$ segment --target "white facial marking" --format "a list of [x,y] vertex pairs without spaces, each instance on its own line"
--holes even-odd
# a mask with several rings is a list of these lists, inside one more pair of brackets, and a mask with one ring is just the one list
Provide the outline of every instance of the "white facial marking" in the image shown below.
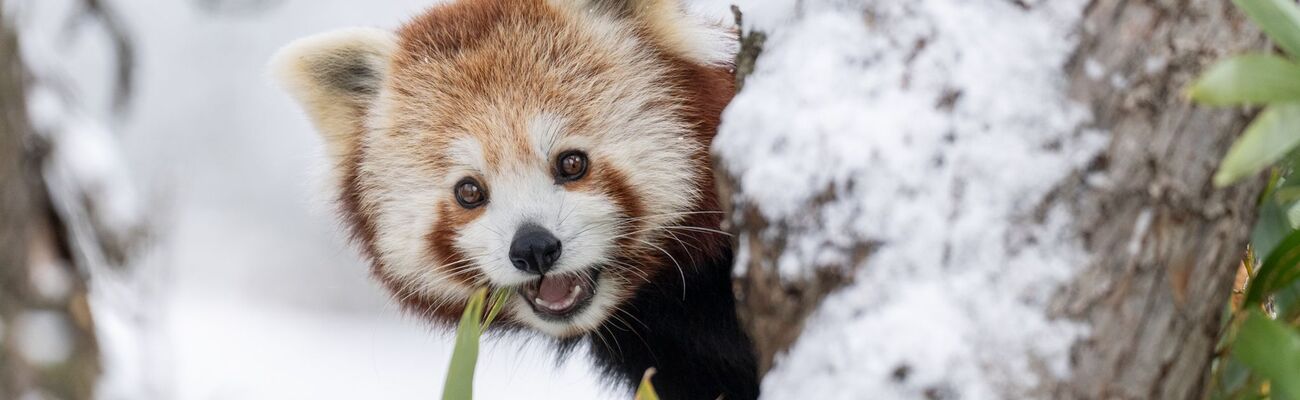
[[[411,149],[419,147],[418,139],[407,135],[387,134],[373,134],[364,136],[365,159],[359,164],[359,173],[368,184],[364,185],[365,195],[361,206],[374,211],[376,256],[384,263],[387,272],[408,282],[416,282],[413,288],[426,295],[443,298],[455,297],[468,294],[471,289],[454,283],[445,276],[441,269],[430,267],[453,260],[438,260],[429,253],[428,233],[436,224],[438,204],[451,192],[451,184],[429,178],[437,175],[419,158],[411,155]],[[392,128],[380,127],[386,131]]]
[[447,150],[447,157],[457,163],[448,173],[445,181],[448,188],[464,177],[481,173],[488,170],[486,163],[482,144],[472,136],[467,136],[456,139]]
[[562,118],[555,114],[543,112],[535,116],[530,122],[527,128],[527,131],[537,153],[541,157],[548,160],[555,154],[557,143],[562,136],[562,131],[566,124]]

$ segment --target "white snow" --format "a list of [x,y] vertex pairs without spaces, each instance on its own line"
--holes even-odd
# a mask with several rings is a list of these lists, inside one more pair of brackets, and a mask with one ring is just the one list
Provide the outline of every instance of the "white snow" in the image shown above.
[[71,334],[74,330],[70,323],[63,314],[51,311],[28,311],[19,315],[15,324],[15,340],[22,344],[19,348],[21,354],[24,359],[35,364],[49,366],[58,364],[63,362],[71,355],[74,343],[74,339]]
[[1089,118],[1086,108],[1067,99],[1062,66],[1075,45],[1072,37],[1084,0],[1031,1],[1028,11],[1010,1],[914,0],[788,0],[740,2],[747,28],[765,31],[769,36],[754,73],[726,112],[714,150],[740,181],[739,200],[755,204],[766,219],[784,228],[792,240],[776,266],[786,279],[803,279],[816,269],[843,266],[854,244],[873,242],[880,246],[853,273],[857,282],[829,297],[809,320],[805,332],[762,383],[765,399],[952,399],[1024,398],[1042,375],[1068,375],[1068,348],[1088,327],[1047,316],[1046,305],[1057,289],[1087,262],[1078,239],[1068,235],[1071,216],[1059,209],[1049,209],[1043,221],[1035,221],[1033,211],[1050,189],[1104,147],[1108,135],[1081,128]]
[[1144,63],[1144,72],[1147,74],[1156,74],[1167,67],[1169,61],[1165,58],[1160,56],[1155,56],[1147,59]]
[[68,272],[68,266],[56,260],[44,260],[33,263],[29,269],[29,280],[33,291],[37,298],[57,301],[66,298],[71,293],[73,281]]
[[[176,391],[171,398],[190,399],[224,398],[241,399],[439,399],[450,356],[451,333],[433,330],[419,321],[400,319],[392,309],[372,316],[316,315],[287,307],[185,295],[175,304],[169,319],[171,355],[179,360],[204,360],[200,363],[187,362],[167,375]],[[526,346],[515,340],[488,340],[481,349],[474,391],[478,399],[580,399],[619,398],[603,391],[591,381],[589,363],[580,357],[556,367],[553,355],[537,346]]]
[[1093,80],[1100,80],[1106,75],[1105,67],[1100,62],[1095,59],[1090,58],[1085,61],[1084,67],[1086,76]]
[[1154,212],[1149,208],[1144,208],[1139,214],[1134,224],[1133,235],[1127,246],[1127,250],[1131,256],[1136,256],[1141,249],[1142,240],[1146,235],[1154,216]]
[[103,122],[95,119],[75,106],[60,104],[70,101],[61,99],[46,85],[34,85],[29,97],[33,126],[48,138],[52,150],[45,164],[45,176],[55,207],[73,229],[72,235],[78,240],[77,252],[84,261],[99,267],[109,266],[97,244],[101,241],[130,245],[142,235],[146,224],[144,209],[116,137]]
[[[112,133],[101,124],[93,122],[88,119],[72,117],[65,133],[58,138],[55,144],[54,162],[60,163],[66,168],[69,179],[73,179],[72,184],[84,191],[86,196],[96,199],[95,216],[101,220],[101,226],[123,230],[127,230],[141,225],[143,217],[132,181],[125,167],[126,163]],[[129,235],[128,232],[119,231],[112,234],[120,237]]]

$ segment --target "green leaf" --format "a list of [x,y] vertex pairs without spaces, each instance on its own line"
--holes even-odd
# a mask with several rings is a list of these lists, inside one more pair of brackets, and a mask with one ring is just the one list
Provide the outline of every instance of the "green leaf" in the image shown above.
[[1292,0],[1235,0],[1234,2],[1239,7],[1272,39],[1285,51],[1294,58],[1300,58],[1300,7]]
[[1300,334],[1279,322],[1271,320],[1258,311],[1252,311],[1238,333],[1234,345],[1234,356],[1255,372],[1271,381],[1271,394],[1274,399],[1300,400]]
[[1261,388],[1257,378],[1252,375],[1250,369],[1234,357],[1225,357],[1218,360],[1219,365],[1215,366],[1218,376],[1216,376],[1210,398],[1214,400],[1254,399],[1264,397],[1259,394]]
[[1300,143],[1300,103],[1282,103],[1268,107],[1248,126],[1244,134],[1232,145],[1214,177],[1214,183],[1219,186],[1226,186],[1244,177],[1255,173],[1279,160]]
[[654,368],[648,368],[645,372],[638,388],[635,394],[634,400],[660,400],[652,384],[651,379],[656,372]]
[[487,288],[480,288],[472,294],[466,306],[457,329],[455,346],[446,378],[443,391],[443,400],[472,400],[473,379],[478,355],[479,341],[482,331],[481,319],[483,314],[487,293]]
[[1272,251],[1292,230],[1288,224],[1288,217],[1276,202],[1267,201],[1260,206],[1259,215],[1252,232],[1251,243],[1256,255],[1260,258],[1266,258]]
[[1268,295],[1291,284],[1300,278],[1300,235],[1300,231],[1293,231],[1275,247],[1260,266],[1254,278],[1250,281],[1245,300],[1246,305],[1261,303]]
[[1192,99],[1198,102],[1210,105],[1262,104],[1266,103],[1290,101],[1300,101],[1300,65],[1274,55],[1258,54],[1238,56],[1219,62],[1202,75],[1190,88],[1189,93]]
[[490,305],[486,305],[488,301],[486,288],[479,288],[471,295],[458,325],[455,346],[444,385],[443,400],[471,400],[475,367],[477,362],[480,339],[484,331],[496,318],[511,294],[510,289],[500,288],[493,291]]
[[483,322],[483,327],[484,329],[492,323],[501,310],[511,294],[512,291],[506,288],[497,288],[492,295],[492,301],[488,313]]

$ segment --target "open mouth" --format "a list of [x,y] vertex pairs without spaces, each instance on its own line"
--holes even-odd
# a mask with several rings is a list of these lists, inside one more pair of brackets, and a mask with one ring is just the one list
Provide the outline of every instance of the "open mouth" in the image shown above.
[[532,307],[540,316],[550,319],[565,319],[576,314],[589,304],[595,293],[595,283],[598,277],[598,272],[593,270],[566,274],[547,274],[537,280],[524,285],[519,288],[519,293]]

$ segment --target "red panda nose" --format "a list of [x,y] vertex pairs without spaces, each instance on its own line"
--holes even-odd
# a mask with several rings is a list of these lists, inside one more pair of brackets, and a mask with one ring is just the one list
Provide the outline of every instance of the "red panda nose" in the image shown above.
[[534,225],[524,225],[516,233],[512,241],[509,252],[509,256],[513,265],[520,270],[528,273],[541,274],[547,273],[552,267],[561,254],[561,241],[545,229]]

